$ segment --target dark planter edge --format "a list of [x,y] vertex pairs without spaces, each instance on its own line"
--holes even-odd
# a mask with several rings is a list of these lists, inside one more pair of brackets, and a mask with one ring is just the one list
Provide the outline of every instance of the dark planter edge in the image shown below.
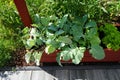
[[[91,54],[90,54],[88,50],[85,51],[84,56],[81,62],[120,62],[120,56],[119,58],[120,54],[120,50],[116,51],[115,51],[111,49],[104,49],[105,53],[105,58],[101,60],[97,60],[93,58]],[[44,52],[41,58],[40,62],[56,62],[56,58],[58,51],[53,52],[55,53],[49,54],[49,55]],[[71,61],[61,61],[63,62],[67,63],[65,62],[71,63]]]
[[87,70],[100,69],[120,69],[120,63],[115,64],[117,63],[113,64],[115,63],[111,64],[107,63],[105,66],[105,64],[99,65],[101,64],[97,65],[88,65],[90,64],[86,65],[78,65],[66,66],[60,67],[62,66],[30,66],[16,67],[4,67],[0,68],[0,71],[14,71],[12,72],[17,71],[31,71],[32,70],[33,71],[40,70],[38,71],[43,70],[45,71],[50,70]]

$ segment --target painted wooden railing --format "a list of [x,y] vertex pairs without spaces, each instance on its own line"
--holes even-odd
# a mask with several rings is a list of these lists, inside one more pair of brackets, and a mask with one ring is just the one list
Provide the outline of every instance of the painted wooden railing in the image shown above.
[[24,25],[25,26],[30,27],[32,23],[32,21],[27,8],[25,0],[14,0],[14,2],[18,11],[22,21]]

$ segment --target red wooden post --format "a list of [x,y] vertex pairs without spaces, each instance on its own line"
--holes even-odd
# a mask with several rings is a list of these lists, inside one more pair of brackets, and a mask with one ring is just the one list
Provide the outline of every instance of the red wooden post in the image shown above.
[[32,23],[32,21],[27,8],[25,0],[14,0],[14,2],[16,6],[22,21],[25,26],[30,27]]

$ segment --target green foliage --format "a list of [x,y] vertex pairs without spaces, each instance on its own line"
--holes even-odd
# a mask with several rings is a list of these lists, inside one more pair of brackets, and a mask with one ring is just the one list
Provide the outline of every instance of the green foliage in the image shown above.
[[[6,26],[15,30],[16,30],[17,27],[19,27],[23,25],[20,19],[19,14],[18,14],[15,6],[13,2],[14,1],[8,0],[4,1],[0,1],[0,14],[1,18],[0,16],[1,22],[4,26]],[[14,27],[15,28],[13,28],[13,27]],[[16,32],[17,32],[18,31],[16,31]]]
[[39,51],[40,52],[36,51],[32,52],[32,53],[31,55],[31,51],[27,51],[26,56],[25,54],[25,59],[28,64],[30,61],[34,61],[36,64],[37,65],[39,66],[39,61],[41,58],[43,52]]
[[[111,21],[115,16],[119,16],[120,12],[119,7],[120,9],[120,1],[110,0],[85,0],[33,0],[26,0],[27,4],[28,7],[34,23],[33,25],[35,30],[35,34],[31,35],[31,29],[28,29],[28,34],[27,32],[26,38],[23,38],[23,42],[26,44],[26,48],[29,50],[33,49],[33,50],[37,49],[42,46],[45,45],[45,51],[49,54],[53,52],[57,49],[59,49],[62,51],[58,54],[57,58],[57,62],[61,65],[60,61],[63,60],[68,60],[72,59],[72,62],[76,64],[78,64],[83,57],[85,49],[89,49],[92,56],[96,59],[103,59],[105,55],[103,49],[100,45],[101,41],[98,35],[97,23],[98,24],[103,24],[107,22],[111,22]],[[115,43],[119,42],[116,39],[113,44],[112,38],[115,39],[113,38],[119,39],[119,37],[115,37],[115,36],[112,32],[112,35],[109,30],[108,32],[111,34],[108,37],[108,38],[104,38],[102,40],[105,45],[107,45],[107,47],[110,47],[114,45],[115,48],[112,49],[118,49],[119,45],[117,46]],[[111,40],[109,39],[107,39],[111,36]],[[83,48],[83,51],[80,49]],[[119,32],[115,33],[118,34],[118,33]],[[110,43],[110,44],[108,43],[109,41]],[[39,17],[42,16],[44,17]]]
[[22,45],[20,38],[20,32],[19,32],[22,25],[22,21],[21,23],[20,18],[17,12],[14,4],[13,1],[9,0],[5,0],[7,1],[0,1],[0,6],[1,4],[0,9],[0,17],[1,15],[0,20],[0,36],[1,40],[5,41],[6,43],[5,42],[6,47],[11,48],[9,49],[14,50],[21,45]]
[[67,61],[72,59],[72,62],[75,64],[79,64],[84,56],[84,53],[86,49],[85,47],[75,47],[73,48],[68,48],[62,51],[58,54],[56,59],[59,65],[62,66],[61,62],[59,61],[62,60]]
[[8,0],[4,0],[6,1],[1,0],[0,3],[0,66],[4,66],[8,65],[11,60],[13,57],[10,55],[13,55],[14,51],[19,48],[22,47],[23,47],[21,39],[20,40],[20,35],[19,30],[20,32],[20,26],[22,26],[22,22],[20,20],[18,13],[16,11],[15,6],[13,2],[14,1]]
[[[22,39],[25,46],[27,50],[27,52],[25,56],[26,62],[29,63],[31,61],[35,61],[37,66],[38,64],[39,66],[39,61],[42,55],[42,51],[37,50],[36,52],[36,49],[37,49],[41,46],[43,45],[43,40],[42,42],[43,38],[42,40],[42,34],[39,32],[41,31],[39,31],[35,28],[30,28],[32,29],[25,27],[27,28],[24,28],[22,32],[23,32],[24,35],[23,35]],[[34,48],[35,50],[33,50]]]
[[3,42],[6,42],[1,40],[0,41],[0,67],[2,67],[8,65],[9,61],[11,58],[10,50],[7,48],[5,46]]
[[35,1],[31,0],[26,0],[27,4],[28,7],[31,14],[31,16],[32,16],[37,13],[39,13],[40,16],[46,16],[55,15],[61,17],[65,15],[66,14],[70,14],[72,16],[85,16],[83,15],[88,14],[90,19],[93,19],[99,23],[107,22],[113,18],[113,17],[118,16],[119,16],[120,12],[119,7],[120,9],[120,1],[116,0],[108,0],[110,1],[106,0],[33,0]]
[[[59,49],[61,50],[57,56],[57,58],[56,59],[59,64],[60,65],[61,65],[60,61],[63,60],[65,61],[72,60],[73,63],[78,64],[79,64],[83,57],[84,57],[84,53],[86,49],[90,49],[90,53],[92,54],[95,59],[103,59],[105,55],[104,54],[103,48],[99,45],[101,41],[100,40],[97,31],[97,26],[95,21],[89,20],[87,15],[84,16],[80,18],[81,17],[72,18],[68,15],[65,15],[61,18],[59,18],[54,16],[44,17],[40,17],[37,13],[35,16],[35,24],[33,24],[34,28],[24,28],[23,31],[23,36],[22,38],[28,52],[29,53],[32,55],[35,51],[37,55],[39,52],[40,51],[44,51],[49,54],[54,52],[55,50]],[[46,47],[41,50],[38,49],[43,46],[45,46]],[[26,60],[30,60],[31,58],[29,55]],[[40,44],[36,44],[38,43],[38,40]]]
[[2,41],[3,42],[5,47],[14,51],[19,47],[21,46],[22,48],[22,43],[20,39],[20,35],[13,30],[12,28],[6,27],[4,25],[0,24],[0,41]]
[[[103,48],[98,44],[100,44],[100,40],[98,36],[97,30],[97,26],[95,21],[89,20],[88,19],[87,15],[86,15],[81,18],[74,19],[71,23],[67,24],[67,23],[65,24],[69,25],[69,27],[70,31],[66,34],[63,35],[65,36],[67,35],[70,40],[71,38],[71,42],[70,43],[68,39],[69,44],[68,44],[64,42],[61,42],[65,44],[65,46],[61,48],[62,51],[58,54],[57,58],[57,62],[61,65],[60,60],[68,60],[72,59],[72,62],[76,64],[79,64],[83,57],[84,57],[84,53],[86,49],[90,49],[90,52],[95,59],[99,59],[99,60],[104,58],[105,56]],[[63,39],[62,41],[64,41]]]
[[102,39],[103,45],[104,43],[106,47],[109,48],[110,48],[116,51],[120,49],[120,33],[116,27],[114,26],[112,25],[114,24],[107,24],[109,23],[105,24],[105,25],[100,27],[100,31],[104,32],[103,33],[103,37]]
[[102,47],[98,45],[92,45],[90,51],[91,54],[92,52],[92,56],[96,59],[100,60],[104,58],[105,56],[104,51]]

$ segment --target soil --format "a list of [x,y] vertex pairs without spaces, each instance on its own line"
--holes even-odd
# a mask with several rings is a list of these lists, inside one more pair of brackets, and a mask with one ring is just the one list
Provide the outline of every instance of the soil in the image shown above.
[[[17,49],[12,55],[12,60],[11,60],[9,65],[7,66],[35,66],[36,65],[35,62],[26,63],[25,58],[26,50],[23,46],[23,48]],[[39,46],[41,47],[35,50],[42,51],[46,48],[45,47],[44,44],[43,46]]]
[[17,49],[12,56],[13,56],[13,57],[10,63],[10,66],[32,66],[36,64],[34,62],[30,62],[29,64],[26,63],[25,58],[26,51],[25,48],[20,48],[22,49]]

